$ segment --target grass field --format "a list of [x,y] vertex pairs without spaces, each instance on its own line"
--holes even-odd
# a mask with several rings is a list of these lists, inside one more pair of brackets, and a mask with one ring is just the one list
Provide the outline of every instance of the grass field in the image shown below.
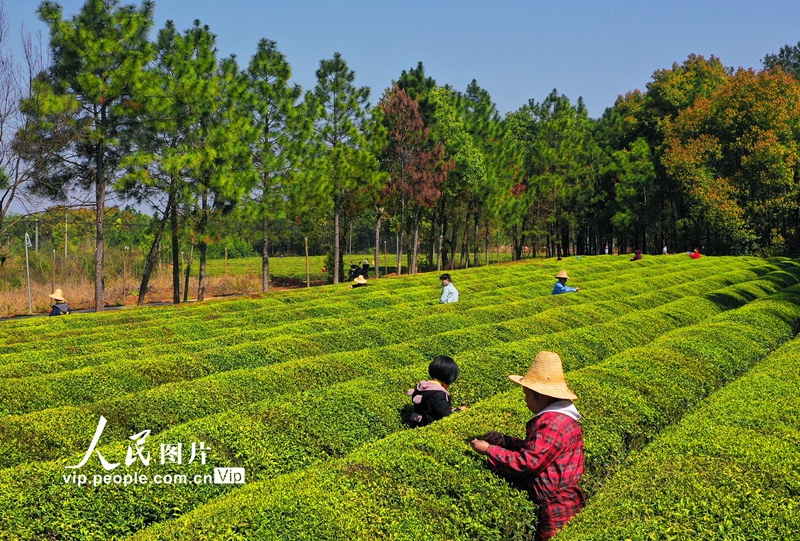
[[[528,413],[519,390],[505,375],[524,372],[540,349],[559,352],[571,387],[578,394],[586,445],[586,472],[582,481],[590,503],[557,539],[800,539],[800,417],[797,404],[800,315],[800,264],[787,258],[705,257],[696,261],[679,254],[630,262],[625,255],[526,261],[451,272],[462,302],[437,305],[441,286],[435,273],[373,281],[354,291],[347,284],[277,292],[258,297],[0,323],[0,539],[221,539],[225,540],[456,539],[533,539],[536,508],[511,480],[494,474],[469,446],[469,440],[491,429],[521,436]],[[425,377],[427,364],[439,353],[454,357],[462,371],[452,390],[453,402],[468,409],[416,431],[405,428],[406,390]],[[556,271],[565,267],[580,293],[550,296]],[[272,258],[277,273],[306,272],[293,258]],[[229,260],[228,273],[243,272],[250,260]]]

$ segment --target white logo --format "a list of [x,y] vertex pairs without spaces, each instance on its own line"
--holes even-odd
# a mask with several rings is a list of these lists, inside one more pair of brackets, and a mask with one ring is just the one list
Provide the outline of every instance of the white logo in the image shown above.
[[243,484],[245,481],[245,468],[214,468],[214,484]]

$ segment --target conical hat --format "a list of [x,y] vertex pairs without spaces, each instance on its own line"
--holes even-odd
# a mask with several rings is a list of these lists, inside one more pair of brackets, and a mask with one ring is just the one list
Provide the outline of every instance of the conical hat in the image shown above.
[[569,279],[568,275],[566,270],[562,270],[554,277],[559,278]]
[[54,300],[61,301],[65,301],[65,299],[63,295],[62,289],[58,288],[51,294],[47,296],[54,299]]
[[367,281],[366,280],[362,275],[359,275],[352,281],[356,282],[360,284],[366,284]]
[[541,351],[536,356],[531,366],[525,376],[512,375],[508,376],[512,381],[546,396],[562,399],[577,400],[577,396],[568,388],[564,378],[562,362],[558,354],[546,351]]

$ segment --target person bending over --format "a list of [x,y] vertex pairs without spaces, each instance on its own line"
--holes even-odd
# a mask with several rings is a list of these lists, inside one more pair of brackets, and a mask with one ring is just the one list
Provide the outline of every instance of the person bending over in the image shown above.
[[481,438],[472,440],[471,445],[476,452],[487,457],[491,467],[506,474],[520,476],[532,499],[537,503],[538,515],[535,540],[540,541],[550,540],[585,504],[585,496],[578,482],[584,470],[584,447],[582,430],[578,422],[582,417],[572,402],[578,398],[566,385],[560,356],[554,352],[540,351],[525,376],[510,375],[509,379],[522,386],[526,405],[534,416],[526,425],[526,439],[520,439],[493,431],[488,432]]

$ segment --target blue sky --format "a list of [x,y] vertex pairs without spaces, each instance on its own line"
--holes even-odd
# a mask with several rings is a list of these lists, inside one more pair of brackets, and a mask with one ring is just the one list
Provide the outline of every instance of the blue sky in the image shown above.
[[[293,67],[293,81],[310,90],[320,61],[338,51],[356,73],[356,84],[371,87],[373,104],[400,73],[423,61],[428,76],[463,91],[473,78],[490,93],[502,114],[517,109],[532,98],[539,102],[554,88],[574,101],[582,95],[591,117],[599,117],[618,95],[637,88],[644,90],[654,71],[682,61],[691,53],[718,56],[726,66],[760,68],[765,53],[777,53],[781,46],[800,42],[800,3],[789,1],[624,1],[612,2],[568,1],[509,1],[439,0],[394,2],[342,0],[333,1],[295,0],[155,0],[155,31],[171,18],[182,31],[198,18],[217,35],[220,55],[236,54],[242,66],[248,62],[260,38],[274,39]],[[16,39],[22,21],[29,30],[47,31],[35,15],[37,0],[5,0],[5,10]],[[84,0],[62,0],[65,16],[75,15]],[[18,50],[18,38],[11,43]]]

